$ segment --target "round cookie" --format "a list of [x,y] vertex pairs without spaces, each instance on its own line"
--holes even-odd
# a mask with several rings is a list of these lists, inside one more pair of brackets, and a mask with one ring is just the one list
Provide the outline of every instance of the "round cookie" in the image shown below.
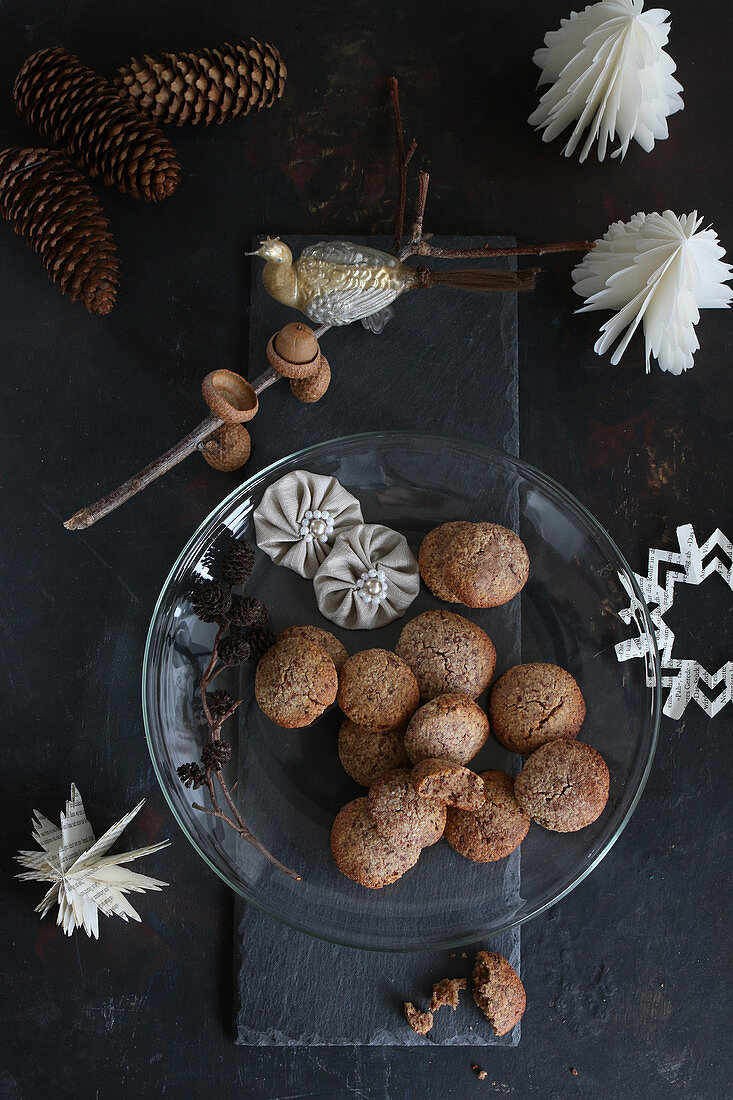
[[473,698],[478,697],[488,685],[494,673],[496,662],[496,650],[490,638],[479,626],[460,615],[442,609],[428,611],[417,616],[405,625],[396,648],[397,654],[409,665],[416,677],[422,698],[428,700],[449,692],[459,692]]
[[455,596],[446,586],[443,580],[443,573],[448,554],[451,540],[456,533],[473,526],[465,521],[451,521],[443,524],[431,530],[422,541],[418,556],[420,573],[425,584],[437,598],[447,602],[459,602]]
[[514,969],[504,957],[494,952],[481,951],[477,953],[473,974],[474,989],[473,994],[477,1006],[483,1011],[497,1036],[505,1035],[517,1024],[523,1015],[526,1007],[526,995],[522,982]]
[[338,672],[348,658],[348,652],[343,644],[331,633],[321,628],[307,624],[291,626],[281,631],[277,636],[278,642],[294,637],[301,637],[313,642],[325,651],[331,658]]
[[338,678],[333,661],[323,649],[305,638],[292,637],[270,648],[258,663],[255,678],[255,698],[263,712],[275,723],[286,728],[300,728],[311,724],[335,701],[338,685]]
[[331,833],[331,850],[338,868],[346,876],[369,889],[379,889],[394,882],[417,863],[421,850],[420,846],[392,842],[379,834],[368,811],[366,797],[361,797],[349,803],[340,810],[335,819]]
[[529,558],[523,542],[514,532],[497,524],[483,522],[470,525],[470,529],[456,532],[451,539],[443,576],[444,585],[455,594],[457,601],[474,608],[487,608],[501,605],[514,598],[526,583],[529,573]]
[[446,807],[444,803],[429,800],[420,796],[412,785],[410,769],[396,769],[383,775],[370,787],[367,797],[367,806],[379,834],[396,843],[425,847],[436,843],[443,834],[446,821]]
[[428,758],[415,765],[411,773],[411,781],[414,788],[421,797],[437,800],[449,806],[471,811],[479,810],[486,802],[486,789],[481,776],[467,768],[443,759]]
[[480,774],[485,788],[486,800],[483,806],[474,812],[449,807],[445,831],[446,841],[460,854],[473,862],[480,863],[494,862],[504,858],[517,848],[525,838],[530,826],[530,818],[521,808],[514,794],[514,784],[511,776],[499,771],[487,771]]
[[575,740],[586,715],[585,701],[578,685],[570,674],[557,665],[536,663],[515,666],[502,675],[491,688],[489,711],[492,732],[507,749],[528,756],[542,744],[559,737]]
[[515,794],[521,808],[538,824],[557,832],[575,832],[593,823],[605,809],[609,792],[609,770],[602,756],[590,746],[581,742],[558,738],[541,746],[529,757],[515,783]]
[[404,730],[387,731],[380,733],[368,733],[347,718],[342,723],[339,731],[338,744],[339,757],[343,767],[350,777],[364,787],[369,787],[385,772],[395,768],[409,766],[410,762],[404,747]]
[[424,704],[412,717],[405,733],[405,747],[411,760],[416,764],[427,758],[441,758],[465,766],[482,748],[489,736],[489,721],[479,706],[467,696],[459,693],[446,693]]
[[338,703],[347,718],[368,732],[377,733],[404,727],[419,705],[419,689],[413,673],[404,661],[393,653],[382,649],[370,649],[356,653],[345,662],[339,674]]

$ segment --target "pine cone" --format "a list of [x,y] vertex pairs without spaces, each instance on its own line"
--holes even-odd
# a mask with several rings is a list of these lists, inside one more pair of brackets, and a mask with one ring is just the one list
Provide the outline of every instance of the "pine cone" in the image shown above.
[[248,543],[243,541],[232,547],[222,558],[220,573],[222,580],[231,585],[243,584],[250,578],[255,558],[255,549]]
[[267,623],[269,616],[268,608],[257,597],[246,597],[233,600],[227,616],[230,622],[238,626],[249,627],[262,626]]
[[0,153],[0,214],[13,224],[15,230],[40,257],[49,275],[73,301],[79,300],[92,313],[105,315],[114,307],[119,279],[117,254],[107,218],[84,177],[60,151],[13,148]]
[[254,627],[248,631],[247,638],[250,648],[250,657],[253,661],[258,662],[270,648],[276,644],[277,639],[275,633],[269,628],[264,626],[262,627]]
[[250,655],[250,647],[247,639],[237,634],[227,635],[219,644],[218,649],[218,656],[225,665],[232,666],[236,666],[242,663],[248,659]]
[[225,615],[229,609],[232,597],[231,587],[216,581],[210,581],[196,586],[191,595],[191,599],[195,615],[203,622],[214,622]]
[[207,783],[205,773],[199,764],[192,762],[180,765],[177,769],[177,773],[184,786],[195,790]]
[[207,769],[219,771],[228,763],[231,757],[231,746],[228,742],[218,739],[211,739],[202,752],[201,761],[203,768]]
[[129,97],[139,109],[166,123],[220,123],[272,105],[283,94],[287,73],[278,51],[273,45],[250,38],[235,45],[227,44],[219,48],[177,53],[166,52],[157,57],[144,55],[142,61],[134,60],[120,68],[116,83],[121,92]]
[[69,156],[94,177],[100,176],[105,184],[148,200],[159,200],[173,193],[181,176],[173,148],[163,134],[111,85],[64,49],[52,48],[38,51],[27,59],[15,80],[14,95],[17,111],[28,124],[37,127],[44,136],[65,149]]
[[215,724],[219,725],[226,715],[228,714],[235,702],[234,698],[230,694],[224,690],[218,690],[213,693],[208,693],[207,697],[207,701],[212,718]]

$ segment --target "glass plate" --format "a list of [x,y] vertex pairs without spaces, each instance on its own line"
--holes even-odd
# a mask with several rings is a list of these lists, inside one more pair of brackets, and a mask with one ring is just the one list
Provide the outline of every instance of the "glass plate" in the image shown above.
[[[373,433],[324,442],[283,459],[242,484],[213,511],[185,546],[165,583],[152,618],[144,657],[143,704],[147,740],[157,776],[175,817],[200,856],[240,895],[281,921],[310,934],[347,945],[382,950],[439,949],[485,938],[526,920],[557,902],[597,866],[627,824],[648,778],[657,739],[660,717],[658,684],[659,664],[652,625],[630,568],[609,536],[571,495],[545,475],[506,454],[462,440],[401,433]],[[593,825],[576,833],[558,835],[533,824],[518,854],[496,864],[474,865],[442,842],[424,851],[416,867],[394,885],[372,892],[338,873],[329,849],[330,826],[339,807],[364,793],[340,767],[337,751],[338,714],[333,710],[308,730],[283,731],[264,717],[252,699],[253,669],[229,670],[215,683],[247,698],[225,734],[236,749],[228,773],[246,823],[270,850],[304,877],[298,883],[274,869],[225,824],[191,807],[205,792],[185,790],[175,772],[180,763],[198,758],[207,732],[196,690],[215,628],[194,618],[189,598],[193,581],[211,576],[211,560],[235,536],[254,542],[251,516],[265,489],[284,474],[299,468],[335,476],[361,501],[366,522],[381,522],[404,533],[415,554],[426,531],[447,520],[496,520],[518,528],[529,552],[532,573],[520,597],[503,608],[476,611],[450,606],[483,626],[498,646],[497,674],[520,659],[558,663],[578,678],[589,711],[579,737],[601,751],[611,771],[610,797],[606,810]],[[378,631],[338,631],[318,614],[311,583],[259,554],[247,589],[268,603],[274,629],[309,621],[333,630],[350,650],[393,647],[405,619]],[[517,772],[522,762],[492,739],[471,766]],[[613,645],[637,632],[649,637],[651,668],[640,661],[618,662]],[[638,622],[630,628],[618,615],[630,602],[621,577],[639,599]],[[424,587],[406,617],[441,605]]]

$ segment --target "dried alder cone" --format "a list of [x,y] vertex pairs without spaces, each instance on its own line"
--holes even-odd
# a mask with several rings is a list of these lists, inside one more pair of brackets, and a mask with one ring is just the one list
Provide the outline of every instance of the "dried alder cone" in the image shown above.
[[117,254],[107,218],[85,179],[63,154],[54,150],[13,148],[0,152],[0,212],[40,257],[52,280],[74,301],[79,301],[92,313],[104,315],[114,308],[119,280]]
[[36,127],[45,137],[64,148],[68,155],[93,176],[137,198],[159,200],[173,193],[179,181],[180,170],[173,147],[160,131],[110,84],[61,47],[37,51],[25,62],[15,81],[14,97],[18,113],[28,124]]
[[129,96],[138,108],[165,123],[217,124],[273,105],[283,94],[287,73],[278,51],[271,43],[262,43],[253,38],[235,45],[225,44],[220,48],[174,53],[166,52],[157,57],[144,55],[141,61],[133,59],[119,70],[116,82],[121,92]]

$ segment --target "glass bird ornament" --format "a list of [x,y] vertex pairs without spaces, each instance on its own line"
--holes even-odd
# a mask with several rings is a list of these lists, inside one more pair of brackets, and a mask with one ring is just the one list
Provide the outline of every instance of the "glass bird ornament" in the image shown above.
[[260,248],[247,254],[259,257],[265,261],[263,283],[269,295],[282,304],[298,310],[316,324],[339,326],[375,318],[375,331],[382,327],[378,320],[398,297],[411,290],[443,286],[483,293],[530,289],[534,284],[535,271],[477,270],[444,271],[406,265],[388,253],[346,241],[319,242],[305,247],[295,262],[290,249],[281,239],[267,237]]

